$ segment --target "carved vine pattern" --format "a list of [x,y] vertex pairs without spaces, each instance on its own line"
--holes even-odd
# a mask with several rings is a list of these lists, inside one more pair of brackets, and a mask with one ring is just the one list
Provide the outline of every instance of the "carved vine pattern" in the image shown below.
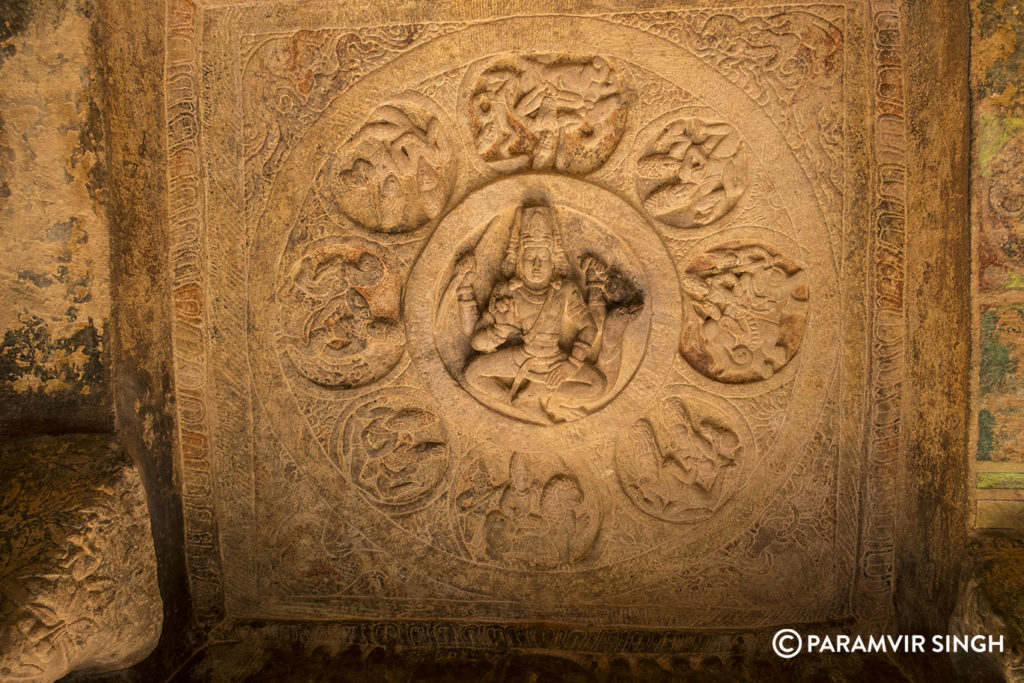
[[[616,20],[673,38],[681,45],[687,32],[698,37],[697,52],[752,95],[778,122],[802,164],[831,178],[832,185],[818,199],[838,207],[842,174],[842,123],[838,90],[830,82],[842,34],[833,25],[802,12],[743,20],[730,35],[740,35],[756,26],[769,43],[742,40],[736,45],[724,45],[706,39],[715,24],[736,20],[724,15],[670,12],[615,16]],[[179,395],[195,394],[194,421],[185,415],[180,424],[182,445],[191,444],[184,469],[186,482],[203,483],[186,494],[186,526],[193,590],[207,595],[196,602],[209,606],[222,603],[209,472],[201,382],[207,353],[203,339],[202,275],[189,267],[202,248],[194,200],[199,188],[195,76],[191,41],[186,49],[169,55],[168,67],[172,248],[176,264],[186,266],[175,271],[175,347],[179,350]],[[893,470],[898,449],[900,372],[902,368],[902,285],[904,141],[898,0],[878,0],[873,4],[876,91],[875,152],[878,168],[876,178],[876,305],[880,313],[873,326],[872,382],[885,401],[872,409],[872,448],[877,466],[868,476],[875,485]],[[279,88],[277,105],[262,118],[248,102],[245,110],[246,206],[256,212],[286,154],[332,98],[401,49],[458,27],[440,25],[379,29],[376,35],[320,31],[275,38],[287,54],[267,88]],[[887,544],[884,518],[865,520],[866,546],[864,591],[884,591],[891,587],[891,541]],[[194,40],[195,8],[186,2],[174,2],[168,7],[168,32]],[[808,112],[800,97],[808,87],[825,87],[831,103],[820,111]],[[809,72],[798,73],[790,62],[798,50],[811,55]],[[760,63],[761,73],[744,69],[744,60]],[[248,46],[247,64],[256,58],[260,45]],[[814,142],[805,146],[798,141],[808,136]],[[807,32],[819,34],[808,41]]]
[[692,51],[741,88],[764,109],[778,126],[803,167],[826,181],[822,184],[813,183],[814,189],[833,237],[837,237],[841,228],[832,217],[842,215],[844,116],[840,83],[843,67],[843,34],[839,26],[824,18],[834,7],[815,7],[821,14],[798,10],[786,10],[770,15],[740,17],[708,11],[670,11],[610,15],[614,21],[658,35]]
[[354,83],[406,50],[440,36],[458,30],[462,25],[452,23],[382,26],[349,31],[330,29],[298,32],[282,36],[246,36],[243,41],[244,80],[253,87],[247,88],[243,107],[244,175],[244,193],[250,218],[259,214],[267,194],[288,153],[331,102]]

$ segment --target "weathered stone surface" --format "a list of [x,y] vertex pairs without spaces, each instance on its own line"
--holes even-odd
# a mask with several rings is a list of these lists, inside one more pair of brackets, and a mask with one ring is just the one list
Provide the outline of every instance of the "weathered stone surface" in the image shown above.
[[1024,31],[1020,18],[1024,5],[1016,0],[1001,2],[978,0],[972,3],[974,39],[972,54],[972,92],[974,103],[974,133],[976,152],[973,176],[979,286],[981,296],[1023,289],[1021,244],[1024,234],[1024,191],[1021,186],[1021,166],[1024,162],[1021,133],[1024,129],[1024,94],[1019,81],[1022,64]]
[[111,670],[129,666],[146,656],[155,645],[161,631],[162,605],[156,582],[156,565],[144,492],[133,464],[111,444],[108,436],[76,435],[68,437],[33,436],[9,439],[0,446],[0,544],[0,679],[9,680],[53,681],[74,670]]
[[[538,648],[529,638],[494,649],[478,646],[462,649],[445,647],[441,638],[436,645],[419,647],[398,646],[375,639],[393,628],[377,629],[365,622],[361,624],[243,625],[233,630],[231,641],[212,644],[188,663],[171,679],[176,683],[250,680],[297,681],[319,680],[440,682],[449,681],[575,683],[698,683],[824,681],[853,680],[899,682],[909,680],[889,661],[877,655],[808,656],[787,660],[773,656],[751,656],[737,649],[692,655],[684,646],[674,653],[627,656],[582,651],[566,653],[550,646]],[[724,641],[704,636],[693,639],[719,644]],[[547,629],[540,642],[558,632],[554,629]]]
[[[907,2],[904,23],[906,86],[905,110],[908,122],[906,204],[906,280],[899,297],[906,309],[907,341],[900,384],[907,398],[903,405],[904,443],[892,451],[900,464],[894,483],[898,502],[895,602],[895,624],[885,632],[947,634],[949,616],[955,604],[968,527],[967,461],[970,340],[965,333],[970,323],[970,273],[964,261],[970,250],[968,190],[969,162],[969,104],[965,100],[969,47],[969,12],[964,4],[937,0]],[[938,680],[951,676],[947,657],[906,657],[900,663],[915,678]],[[885,423],[885,407],[875,410],[880,426]],[[884,371],[899,371],[900,363],[884,363]],[[878,429],[875,436],[885,440],[885,429]],[[878,182],[885,182],[886,171],[881,171]],[[866,514],[874,516],[870,501]],[[891,89],[878,83],[879,90]]]
[[951,619],[949,629],[951,633],[977,633],[996,634],[1004,639],[1003,651],[979,655],[963,654],[955,658],[958,673],[965,680],[998,680],[1017,681],[1024,680],[1024,540],[997,532],[990,532],[973,538],[969,546],[970,552],[956,609]]
[[[0,6],[0,244],[0,398],[0,434],[33,431],[106,431],[112,429],[112,411],[104,351],[107,322],[110,314],[108,228],[103,203],[107,189],[101,106],[95,91],[91,52],[93,24],[87,6],[70,1],[49,3],[5,2]],[[56,412],[63,416],[58,427],[51,418]]]
[[[968,303],[964,111],[966,4],[937,0],[845,0],[835,3],[699,2],[655,12],[629,2],[321,3],[170,2],[132,7],[100,0],[92,29],[100,57],[110,185],[112,324],[96,323],[96,343],[63,342],[45,321],[15,339],[17,367],[37,379],[68,365],[53,348],[112,355],[119,441],[138,460],[149,491],[170,634],[137,677],[163,677],[193,651],[192,609],[217,642],[180,672],[181,680],[321,677],[341,667],[354,678],[783,679],[819,676],[899,677],[890,664],[859,660],[783,663],[768,654],[773,626],[921,632],[946,627],[963,538]],[[1001,209],[1014,210],[1013,163],[992,161],[1002,178]],[[1002,389],[1013,394],[1015,373],[1007,364]],[[1013,441],[1005,422],[992,451]],[[87,375],[66,375],[74,387],[89,386]]]
[[112,309],[108,348],[119,444],[137,464],[147,494],[158,563],[158,577],[164,602],[163,631],[156,651],[135,669],[142,680],[159,680],[201,645],[203,634],[195,622],[186,569],[179,460],[176,456],[174,374],[172,365],[170,267],[168,252],[167,155],[163,91],[166,38],[165,29],[167,8],[163,2],[136,2],[128,12],[122,0],[96,0],[93,26],[97,67],[100,71],[108,164]]
[[972,3],[973,26],[972,81],[974,158],[972,172],[975,291],[975,371],[976,383],[973,450],[975,460],[971,483],[975,488],[974,523],[981,528],[1024,529],[1024,452],[1018,440],[1024,424],[1021,387],[1018,378],[1021,348],[1024,344],[1024,214],[1024,90],[1020,87],[1024,62],[1024,4],[1018,0],[999,2],[979,0]]
[[[929,264],[950,266],[944,283],[965,281],[965,270],[945,260],[967,234],[951,227],[965,206],[963,196],[941,212],[928,208],[943,183],[963,181],[964,139],[955,140],[951,170],[929,175],[935,150],[908,138],[908,105],[919,118],[933,81],[923,77],[906,91],[906,64],[920,77],[926,67],[921,32],[906,50],[904,4],[890,0],[827,5],[719,7],[645,13],[628,3],[547,7],[512,2],[497,12],[471,4],[387,5],[388,26],[358,7],[278,4],[272,14],[241,5],[169,4],[166,82],[174,345],[187,548],[197,612],[251,619],[443,617],[465,624],[543,620],[594,626],[723,629],[847,619],[877,625],[891,618],[894,566],[927,550],[896,536],[898,489],[923,503],[932,480],[963,475],[954,465],[929,466],[964,422],[934,415],[961,394],[928,388],[928,372],[967,361],[961,334],[925,304]],[[907,358],[908,309],[919,323],[954,343],[949,355]],[[966,289],[947,291],[952,312],[966,317]],[[948,76],[965,78],[963,55],[953,51]],[[912,476],[900,480],[901,463],[913,452]],[[962,128],[964,107],[943,110]],[[912,268],[905,259],[908,244],[921,258]]]

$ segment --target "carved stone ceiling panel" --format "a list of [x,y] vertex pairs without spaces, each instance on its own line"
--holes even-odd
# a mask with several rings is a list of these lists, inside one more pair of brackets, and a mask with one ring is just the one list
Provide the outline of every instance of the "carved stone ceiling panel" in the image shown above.
[[359,11],[304,4],[198,6],[176,0],[169,6],[167,82],[176,376],[189,562],[194,596],[203,618],[455,619],[455,623],[545,621],[615,628],[730,629],[852,618],[884,619],[892,581],[892,530],[902,348],[903,114],[899,2],[887,0],[658,11],[477,16],[454,5],[429,10],[447,20],[375,20]]

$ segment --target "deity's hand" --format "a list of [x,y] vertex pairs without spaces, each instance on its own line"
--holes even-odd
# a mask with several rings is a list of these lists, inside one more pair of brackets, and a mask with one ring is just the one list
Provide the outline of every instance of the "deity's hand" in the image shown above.
[[503,325],[512,325],[514,321],[513,300],[507,288],[497,287],[493,292],[489,302],[488,309],[496,323]]
[[455,266],[455,276],[458,280],[461,287],[471,285],[476,272],[476,265],[475,254],[472,252],[468,252],[459,259]]
[[608,266],[595,256],[590,255],[586,255],[580,258],[580,266],[585,276],[587,286],[602,284],[606,282],[609,278],[610,271]]

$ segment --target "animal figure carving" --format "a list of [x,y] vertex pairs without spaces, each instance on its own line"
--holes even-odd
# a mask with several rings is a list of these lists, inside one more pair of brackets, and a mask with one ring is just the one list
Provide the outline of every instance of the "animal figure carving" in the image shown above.
[[793,262],[760,245],[724,245],[702,255],[690,266],[681,280],[686,300],[684,327],[680,348],[682,354],[698,372],[721,382],[743,383],[769,379],[791,360],[799,347],[806,321],[809,291],[805,272]]
[[624,491],[638,508],[655,517],[672,522],[691,522],[707,516],[718,508],[723,500],[726,485],[743,453],[743,446],[736,431],[719,416],[712,413],[698,415],[679,399],[670,399],[655,419],[643,419],[634,424],[620,440],[617,455],[619,479]]
[[510,56],[496,60],[480,75],[470,97],[470,120],[475,146],[483,159],[503,173],[526,169],[582,173],[593,171],[608,158],[620,139],[625,126],[627,102],[618,74],[608,61],[599,57],[530,54]]
[[395,269],[381,249],[369,242],[352,238],[340,241],[327,238],[311,246],[289,271],[281,291],[282,299],[292,305],[285,313],[289,322],[283,326],[283,339],[289,357],[297,370],[308,379],[325,387],[346,388],[363,385],[385,374],[397,363],[404,348],[403,328],[398,317],[398,298],[400,286]]

